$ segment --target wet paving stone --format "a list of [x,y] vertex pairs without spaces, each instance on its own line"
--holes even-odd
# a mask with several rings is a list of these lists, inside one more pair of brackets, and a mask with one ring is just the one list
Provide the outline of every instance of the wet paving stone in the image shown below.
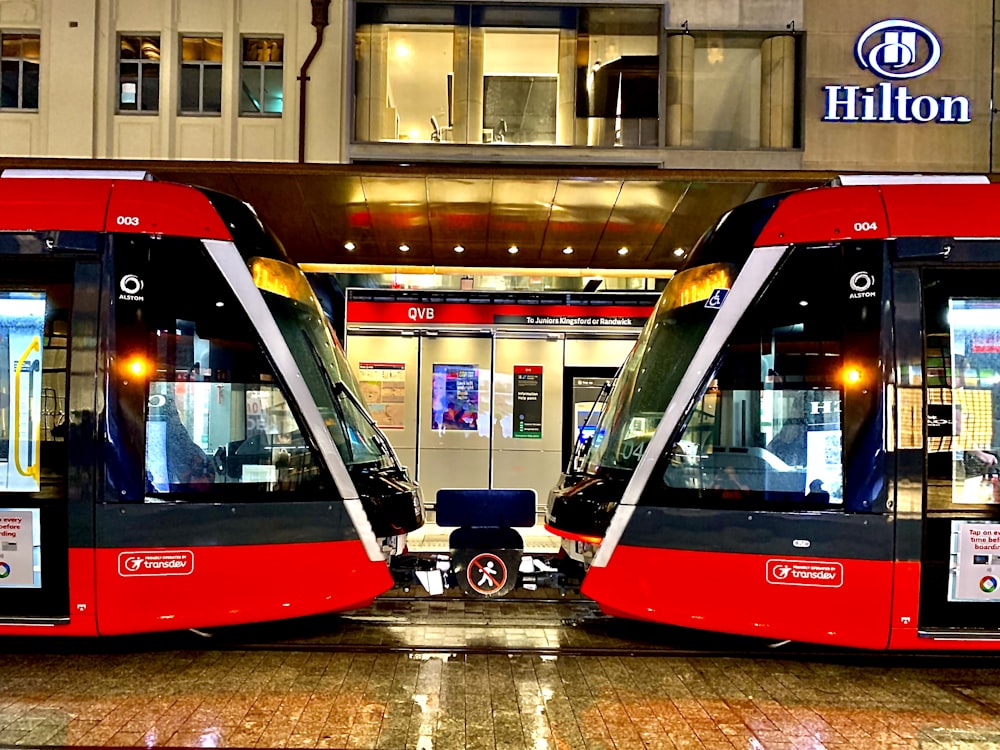
[[11,639],[0,659],[0,747],[222,747],[542,750],[661,749],[819,750],[929,748],[1000,749],[1000,658],[968,656],[898,656],[800,648],[773,649],[770,644],[610,620],[582,601],[434,602],[414,598],[380,602],[352,615],[215,631],[207,637],[183,633],[89,641]]

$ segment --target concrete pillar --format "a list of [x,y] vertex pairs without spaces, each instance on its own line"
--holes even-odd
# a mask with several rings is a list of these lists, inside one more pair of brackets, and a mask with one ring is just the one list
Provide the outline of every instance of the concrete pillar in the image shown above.
[[[485,32],[483,28],[473,28],[460,26],[455,28],[453,50],[453,68],[454,72],[453,95],[453,118],[452,141],[459,143],[482,143],[484,80],[484,54]],[[497,123],[489,123],[493,128]]]
[[559,35],[557,100],[556,123],[556,145],[574,145],[576,109],[575,99],[576,93],[576,68],[577,34],[575,29],[560,29]]
[[794,143],[795,91],[795,38],[789,34],[767,38],[761,45],[761,95],[760,118],[760,148],[792,148]]
[[695,49],[694,36],[687,34],[669,35],[667,41],[666,104],[665,108],[666,128],[666,146],[693,146],[694,66],[694,53]]

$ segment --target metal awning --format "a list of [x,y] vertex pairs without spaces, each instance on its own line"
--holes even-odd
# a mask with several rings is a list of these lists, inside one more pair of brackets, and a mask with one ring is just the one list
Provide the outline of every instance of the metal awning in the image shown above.
[[123,169],[149,170],[156,178],[193,184],[235,195],[251,204],[297,262],[315,270],[332,266],[329,270],[429,268],[445,274],[450,268],[603,269],[622,272],[645,269],[668,271],[678,268],[684,254],[723,213],[742,202],[780,192],[824,184],[836,175],[827,172],[695,171],[642,168],[574,168],[483,164],[425,164],[405,166],[222,162],[35,159],[0,159],[0,167]]

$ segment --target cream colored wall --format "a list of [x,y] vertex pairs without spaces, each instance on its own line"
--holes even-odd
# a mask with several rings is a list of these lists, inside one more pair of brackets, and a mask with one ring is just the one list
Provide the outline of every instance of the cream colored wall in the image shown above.
[[[193,159],[256,161],[295,161],[298,157],[299,70],[316,39],[309,2],[264,0],[1,0],[0,29],[41,33],[39,112],[4,112],[0,120],[0,156],[44,156],[90,158]],[[346,66],[344,36],[346,12],[343,0],[333,1],[323,44],[311,67],[308,88],[307,160],[338,162],[344,159],[341,122]],[[281,117],[238,117],[240,37],[249,34],[281,35],[284,40],[284,110]],[[224,47],[222,116],[178,116],[180,34],[223,35]],[[160,110],[155,114],[115,114],[117,87],[117,35],[130,32],[160,35],[161,43]]]
[[93,60],[96,34],[96,0],[12,0],[0,3],[0,28],[12,31],[39,32],[41,37],[41,56],[38,112],[5,112],[0,119],[0,155],[75,157],[93,155],[93,109],[94,65],[79,65],[79,59]]
[[[804,109],[805,128],[803,168],[884,171],[987,172],[990,167],[990,95],[992,63],[993,5],[991,0],[943,3],[936,0],[839,0],[835,3],[806,2],[805,20],[808,31]],[[970,99],[972,122],[966,124],[845,122],[823,122],[826,85],[877,86],[882,80],[855,63],[853,49],[859,34],[874,21],[901,17],[914,20],[930,28],[939,37],[942,47],[941,59],[935,69],[920,77],[896,82],[905,85],[912,96],[964,95]]]

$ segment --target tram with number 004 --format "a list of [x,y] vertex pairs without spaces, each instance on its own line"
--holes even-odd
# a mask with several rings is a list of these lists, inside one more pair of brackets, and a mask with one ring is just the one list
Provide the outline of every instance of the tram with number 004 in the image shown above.
[[548,498],[546,526],[563,538],[563,552],[586,566],[581,589],[609,614],[724,633],[871,649],[1000,649],[1000,488],[1000,186],[979,178],[857,177],[826,186],[759,199],[731,210],[701,239],[683,268],[669,283],[602,407],[593,409],[599,420]]

